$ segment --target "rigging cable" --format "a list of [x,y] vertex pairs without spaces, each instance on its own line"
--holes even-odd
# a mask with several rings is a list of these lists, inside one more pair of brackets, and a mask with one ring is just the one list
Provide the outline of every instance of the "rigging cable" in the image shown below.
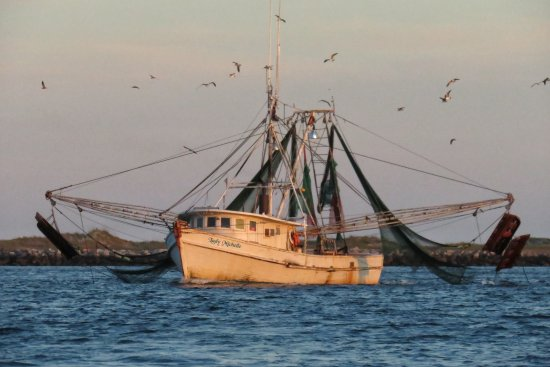
[[[160,224],[151,222],[147,224],[151,225],[149,226],[134,223],[138,221],[138,220],[134,218],[124,218],[120,216],[106,212],[101,212],[97,211],[93,212],[90,211],[89,213],[101,218],[129,226],[165,235],[167,234],[166,231],[158,228],[155,226],[162,226]],[[141,240],[141,238],[126,232],[124,232],[119,229],[110,226],[96,220],[91,219],[90,217],[86,217],[86,220],[98,225],[105,227],[110,230],[116,232],[129,236],[133,237],[137,240]],[[68,205],[61,205],[71,209],[73,209]],[[144,224],[146,222],[139,221]],[[164,228],[165,224],[161,227]],[[156,227],[149,227],[154,226]]]
[[[470,242],[472,243],[479,239],[485,232],[491,228],[502,218],[504,214],[494,220],[491,224],[486,227],[477,237],[473,238]],[[478,230],[479,232],[479,228],[478,226]]]
[[242,139],[241,143],[235,148],[228,155],[219,165],[215,167],[213,171],[209,174],[202,180],[193,188],[186,194],[179,199],[172,205],[166,209],[163,213],[169,211],[179,204],[185,200],[196,190],[207,180],[223,166],[227,161],[233,157],[236,153],[251,137],[255,135],[255,132],[267,121],[264,118],[252,131],[246,138]]
[[[226,161],[242,147],[251,137],[256,136],[262,137],[263,133],[258,134],[254,134],[255,130],[256,132],[260,126],[265,123],[266,119],[264,118],[257,126],[252,129],[250,127],[256,119],[263,109],[267,102],[265,102],[262,106],[257,112],[255,116],[251,121],[244,132],[239,133],[232,136],[240,136],[241,138],[233,141],[237,143],[237,142],[242,141],[238,146],[237,144],[233,147],[232,151],[225,161],[223,162],[217,167],[202,181],[177,202],[163,212],[164,213],[170,210],[194,194],[194,192],[198,190],[198,188],[204,184],[204,188],[208,186],[215,182],[214,185],[221,180],[222,175],[218,175],[217,177],[205,184],[203,183],[220,168],[224,165]],[[208,195],[209,190],[198,197],[198,198],[191,207],[197,203],[201,198]],[[253,132],[246,137],[241,137],[248,132]]]
[[77,228],[87,237],[88,237],[94,241],[95,243],[121,257],[122,258],[128,258],[129,256],[123,254],[111,249],[100,241],[96,239],[87,232],[83,228],[79,227],[77,223],[76,223],[56,207],[55,210],[58,212]]
[[[77,183],[65,186],[50,190],[47,192],[55,192],[64,190],[71,189],[89,184],[105,179],[114,177],[123,174],[144,168],[169,161],[186,156],[191,155],[196,153],[188,151],[184,151],[186,152],[176,154],[134,167],[127,169],[102,176]],[[236,139],[213,145],[214,143],[238,136],[242,136],[242,133],[239,133],[225,138],[219,139],[211,143],[206,144],[198,148],[194,149],[196,152],[200,152],[217,148],[246,139],[249,137]],[[255,129],[251,129],[244,132],[252,131]]]
[[[98,208],[89,211],[89,213],[101,218],[104,218],[112,221],[130,226],[155,232],[162,234],[166,234],[166,232],[159,229],[148,227],[136,223],[134,223],[138,221],[145,224],[146,222],[139,220],[134,217],[128,216],[124,217],[119,213],[106,210],[101,211],[100,208]],[[103,223],[95,221],[89,218],[86,218],[87,220],[100,225],[105,226],[111,229],[115,229],[114,228],[107,226]],[[71,205],[64,203],[58,204],[69,209],[73,210],[75,209]],[[163,224],[152,222],[148,222],[149,225],[156,226],[165,226],[164,222]],[[114,230],[122,233],[124,233],[119,230]],[[125,233],[123,234],[130,235]]]
[[[191,207],[195,206],[198,201],[209,194],[211,190],[215,188],[215,187],[223,178],[228,176],[230,171],[236,167],[241,161],[243,157],[247,156],[246,160],[248,160],[255,150],[258,144],[264,138],[262,133],[255,142],[248,148],[244,152],[239,158],[224,171],[220,173],[210,181],[204,184],[203,190],[206,190],[191,206]],[[223,193],[218,202],[219,203],[223,197]],[[239,170],[243,168],[242,165]],[[206,191],[207,186],[208,188]]]
[[[333,116],[342,120],[377,137],[382,140],[403,150],[428,162],[462,178],[467,181],[464,181],[437,174],[396,163],[365,155],[354,152],[352,154],[391,165],[425,174],[444,179],[480,188],[504,195],[508,195],[508,193],[494,189],[488,187],[451,169],[407,148],[384,137],[354,122],[339,115],[333,114]],[[280,101],[281,104],[295,109],[296,110],[301,111],[286,103]]]
[[390,144],[395,146],[405,151],[426,161],[437,166],[462,178],[470,182],[474,186],[488,190],[506,195],[507,193],[498,190],[492,189],[488,187],[449,168],[437,162],[411,150],[402,145],[392,141],[386,138],[381,135],[376,133],[371,130],[357,124],[339,115],[335,115],[335,116],[352,125],[373,135],[385,141]]
[[[372,160],[389,165],[409,170],[423,174],[450,181],[474,187],[486,190],[500,194],[506,196],[510,194],[498,190],[492,189],[486,186],[475,183],[475,181],[465,178],[471,182],[460,180],[454,178],[415,168],[398,163],[393,162],[367,155],[355,152],[351,152],[356,156]],[[343,149],[335,147],[335,150],[343,151]]]

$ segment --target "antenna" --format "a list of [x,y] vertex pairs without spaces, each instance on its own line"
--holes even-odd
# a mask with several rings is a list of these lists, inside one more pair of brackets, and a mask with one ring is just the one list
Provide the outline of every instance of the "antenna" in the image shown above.
[[279,0],[278,14],[277,21],[277,43],[276,64],[276,79],[275,94],[275,98],[277,99],[279,95],[280,85],[279,70],[280,58],[280,50],[281,52],[280,43],[280,30],[281,16],[280,18],[281,12],[281,0]]
[[268,26],[268,38],[269,36],[268,43],[269,47],[268,54],[268,58],[267,62],[265,66],[266,74],[266,91],[268,95],[268,105],[272,104],[271,103],[272,85],[271,79],[272,59],[272,27],[273,29],[272,22],[272,0],[269,1]]

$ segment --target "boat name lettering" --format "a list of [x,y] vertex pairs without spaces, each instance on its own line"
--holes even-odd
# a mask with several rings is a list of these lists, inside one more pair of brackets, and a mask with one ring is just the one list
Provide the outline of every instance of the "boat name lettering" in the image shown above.
[[233,242],[226,240],[221,240],[217,238],[215,238],[209,237],[208,242],[214,245],[221,246],[239,248],[241,248],[241,244],[239,243]]

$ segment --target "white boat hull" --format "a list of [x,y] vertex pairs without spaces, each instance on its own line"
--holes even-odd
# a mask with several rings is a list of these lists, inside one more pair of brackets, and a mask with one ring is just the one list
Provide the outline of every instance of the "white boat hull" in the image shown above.
[[374,285],[378,284],[383,266],[383,255],[379,254],[358,256],[350,255],[323,255],[309,254],[276,248],[258,243],[190,229],[183,229],[177,243],[179,251],[181,270],[186,281],[197,279],[216,281],[233,281],[293,284],[361,284]]

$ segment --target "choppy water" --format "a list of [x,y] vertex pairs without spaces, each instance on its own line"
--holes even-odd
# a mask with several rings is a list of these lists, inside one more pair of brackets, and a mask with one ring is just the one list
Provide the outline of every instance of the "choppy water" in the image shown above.
[[496,277],[493,268],[473,268],[474,280],[472,284],[455,286],[444,283],[423,269],[413,272],[410,268],[386,267],[379,286],[282,286],[231,284],[181,285],[177,272],[170,272],[151,284],[123,284],[100,267],[0,267],[0,366],[326,366],[549,366],[550,346],[550,268],[515,268],[504,271]]

